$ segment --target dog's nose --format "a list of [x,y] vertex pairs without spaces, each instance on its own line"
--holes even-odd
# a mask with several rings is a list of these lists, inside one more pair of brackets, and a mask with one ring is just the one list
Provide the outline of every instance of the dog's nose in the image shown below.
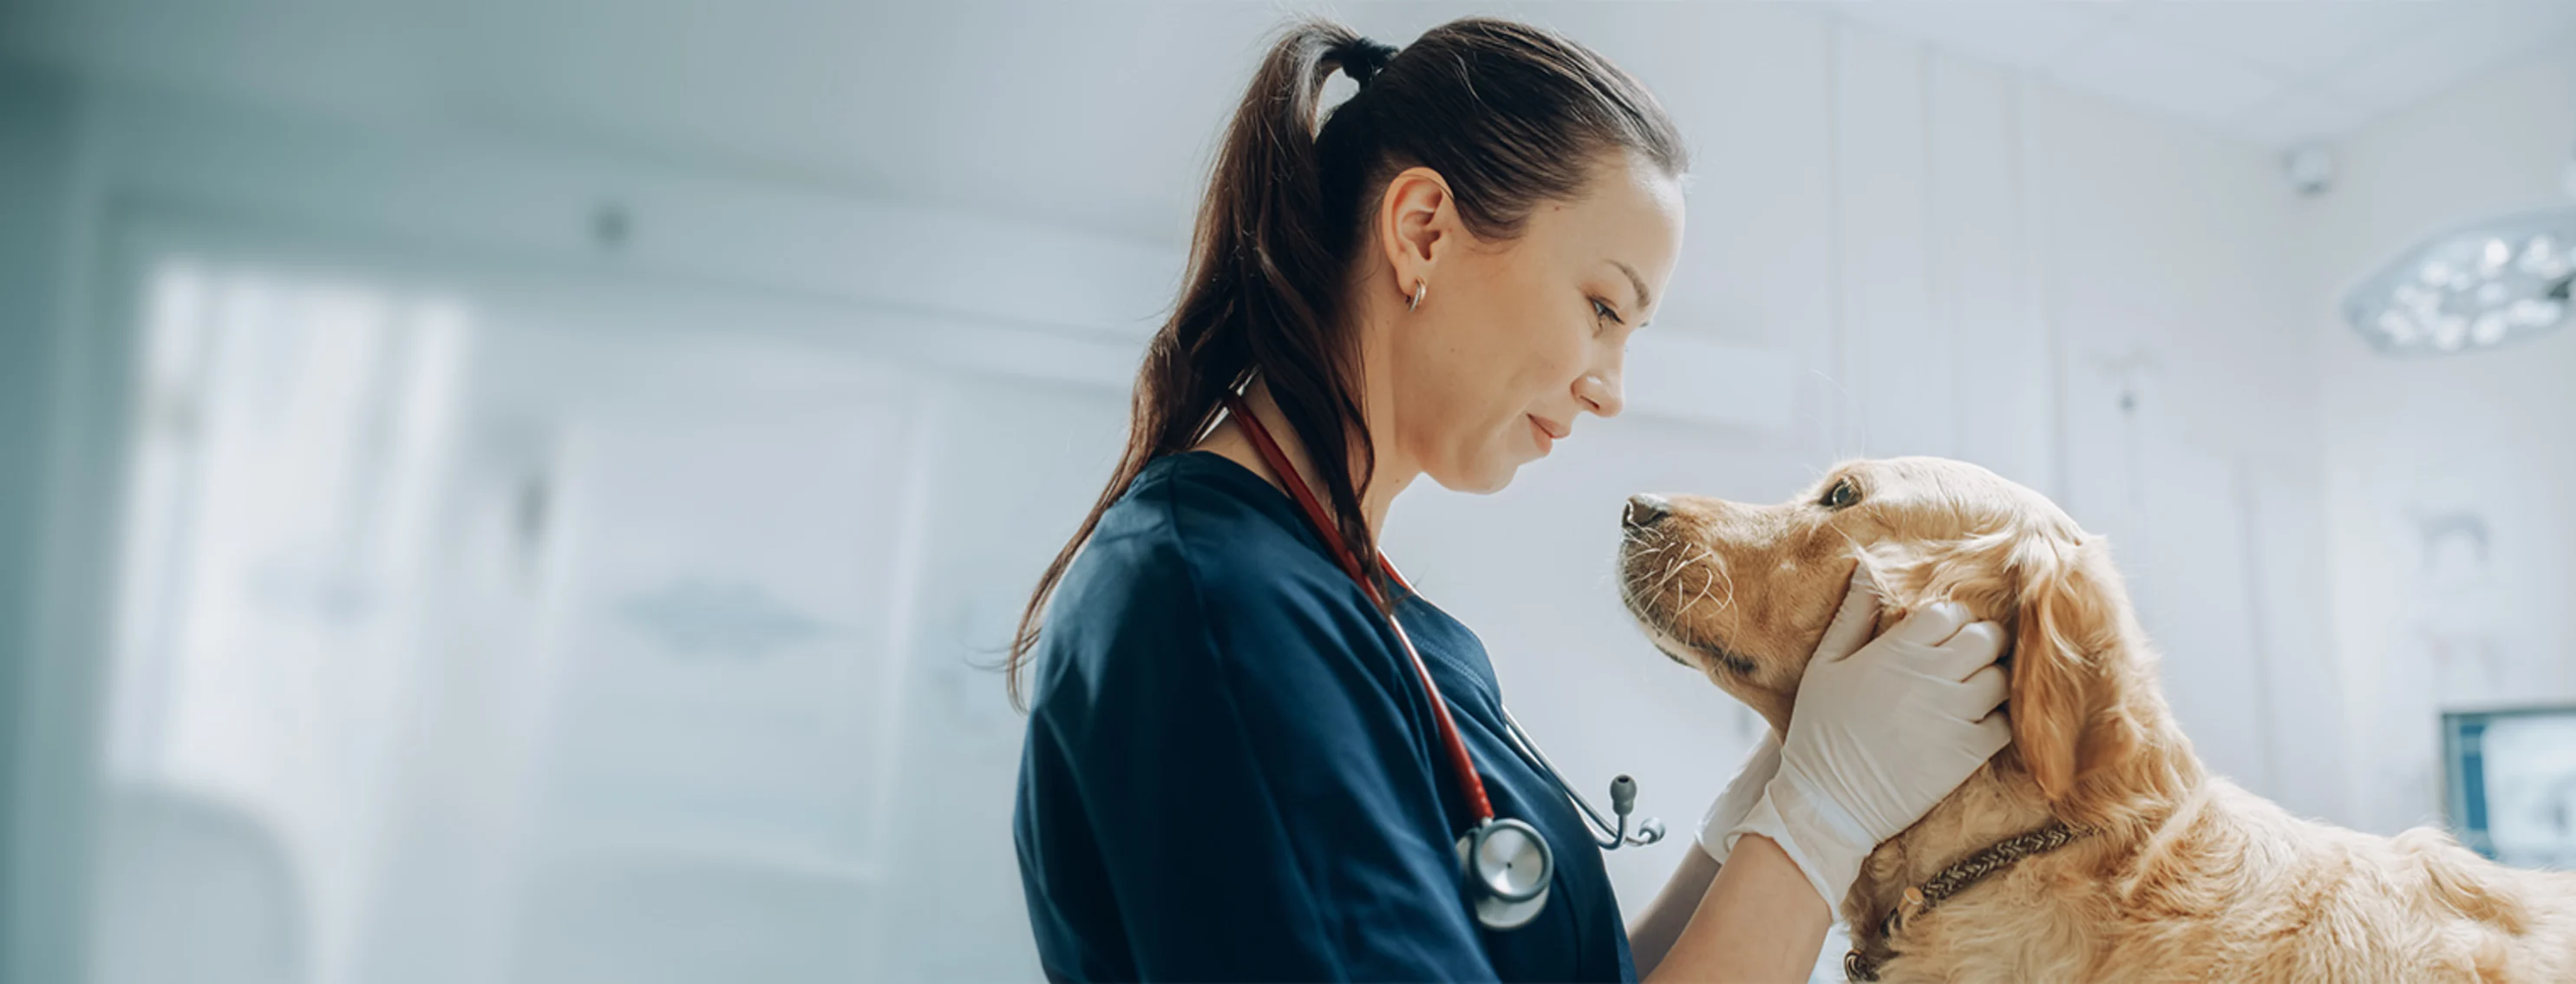
[[1626,504],[1623,517],[1624,526],[1631,529],[1643,529],[1657,524],[1669,515],[1669,503],[1663,497],[1649,493],[1641,493],[1631,497]]

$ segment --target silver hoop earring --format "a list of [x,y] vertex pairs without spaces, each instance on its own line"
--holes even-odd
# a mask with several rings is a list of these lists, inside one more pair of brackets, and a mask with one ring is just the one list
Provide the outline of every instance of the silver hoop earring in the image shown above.
[[1410,297],[1408,305],[1408,313],[1416,310],[1427,294],[1427,279],[1417,280],[1417,287]]

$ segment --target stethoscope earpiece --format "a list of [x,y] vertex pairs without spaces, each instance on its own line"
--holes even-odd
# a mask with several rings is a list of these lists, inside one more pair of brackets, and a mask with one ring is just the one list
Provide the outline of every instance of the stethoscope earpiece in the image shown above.
[[1665,826],[1659,818],[1648,818],[1639,824],[1638,843],[1643,844],[1650,844],[1660,841],[1665,835]]
[[1604,819],[1594,806],[1574,791],[1521,727],[1507,707],[1500,707],[1505,726],[1505,738],[1517,754],[1544,774],[1578,809],[1595,834],[1595,843],[1604,850],[1614,850],[1622,846],[1644,846],[1659,842],[1665,834],[1665,826],[1659,819],[1648,818],[1639,823],[1634,834],[1629,833],[1628,821],[1634,810],[1637,784],[1629,775],[1621,774],[1612,780],[1609,791],[1614,819]]

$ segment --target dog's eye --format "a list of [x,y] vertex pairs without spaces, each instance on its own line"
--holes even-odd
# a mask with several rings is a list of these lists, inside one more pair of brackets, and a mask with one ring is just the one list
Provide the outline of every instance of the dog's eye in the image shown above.
[[1837,481],[1818,501],[1819,505],[1831,509],[1843,509],[1855,504],[1860,500],[1860,493],[1857,487],[1849,478]]

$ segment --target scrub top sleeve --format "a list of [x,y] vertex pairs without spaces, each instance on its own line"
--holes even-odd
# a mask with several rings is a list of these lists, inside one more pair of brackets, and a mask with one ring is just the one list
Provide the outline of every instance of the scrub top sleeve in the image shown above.
[[1460,891],[1448,824],[1434,784],[1448,766],[1434,762],[1395,687],[1409,666],[1372,610],[1287,591],[1234,574],[1181,564],[1173,583],[1132,599],[1155,609],[1119,619],[1115,676],[1092,690],[1100,702],[1084,725],[1095,750],[1082,793],[1140,974],[1149,979],[1452,980],[1496,977]]

